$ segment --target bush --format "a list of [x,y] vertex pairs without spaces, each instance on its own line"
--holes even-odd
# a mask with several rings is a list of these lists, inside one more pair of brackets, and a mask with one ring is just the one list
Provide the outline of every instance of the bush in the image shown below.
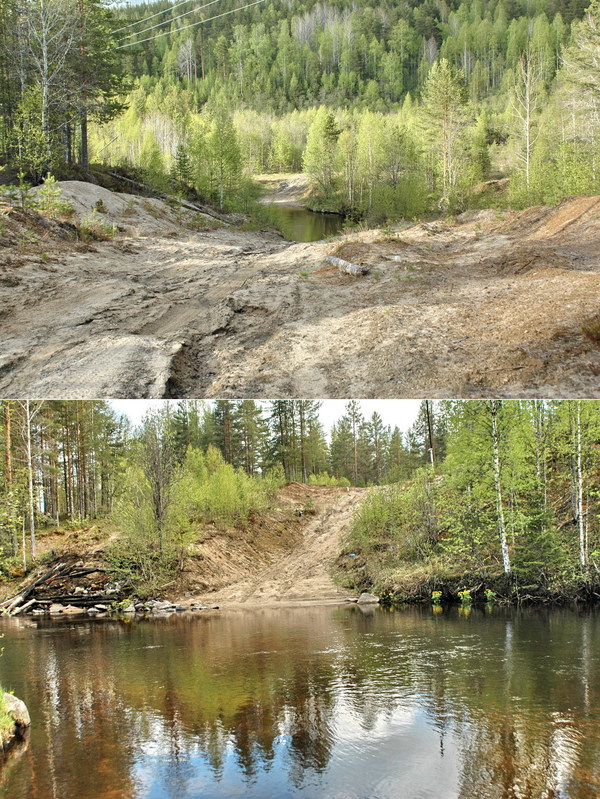
[[328,472],[320,472],[322,473],[308,475],[308,485],[338,486],[348,487],[352,485],[347,478],[343,477],[338,478],[329,474]]
[[63,217],[70,217],[74,212],[74,207],[69,201],[61,200],[62,190],[57,184],[56,178],[49,173],[44,177],[43,184],[37,191],[37,195],[34,201],[35,207],[43,214],[52,218]]
[[81,237],[85,240],[90,240],[103,241],[113,239],[116,233],[116,228],[114,224],[111,224],[99,217],[97,210],[94,208],[93,212],[84,216],[79,225],[79,230]]

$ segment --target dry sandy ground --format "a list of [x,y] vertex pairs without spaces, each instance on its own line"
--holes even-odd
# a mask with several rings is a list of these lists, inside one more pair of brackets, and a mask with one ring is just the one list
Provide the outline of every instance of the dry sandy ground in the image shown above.
[[[570,199],[555,209],[533,208],[521,213],[470,212],[452,223],[424,223],[386,235],[377,230],[345,236],[335,241],[292,245],[267,232],[245,232],[226,227],[192,233],[169,207],[153,205],[153,231],[146,220],[137,236],[94,245],[86,251],[42,234],[28,250],[21,242],[0,248],[0,395],[6,397],[355,397],[600,396],[600,345],[581,331],[600,316],[600,197]],[[365,278],[344,277],[322,260],[332,252],[371,268]],[[87,208],[93,203],[95,187],[87,187]],[[128,207],[130,227],[137,218]]]
[[329,572],[343,547],[342,540],[349,530],[354,511],[367,489],[311,486],[294,483],[281,490],[279,500],[303,510],[309,504],[311,509],[305,516],[300,530],[281,549],[271,540],[260,546],[246,537],[236,540],[228,536],[218,535],[201,544],[201,573],[212,589],[194,597],[210,605],[217,604],[221,606],[334,603],[344,602],[348,597],[348,591],[334,585]]

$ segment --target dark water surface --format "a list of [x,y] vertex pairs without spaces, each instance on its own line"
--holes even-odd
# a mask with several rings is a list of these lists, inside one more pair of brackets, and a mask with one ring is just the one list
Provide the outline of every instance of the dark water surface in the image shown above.
[[314,213],[305,208],[273,204],[268,206],[264,212],[270,224],[278,228],[287,240],[301,242],[319,241],[335,234],[341,231],[343,223],[343,217],[337,214],[325,213]]
[[341,799],[557,799],[592,799],[600,796],[600,614],[581,610],[473,610],[468,614],[452,608],[437,614],[431,607],[391,611],[346,606],[224,612],[146,621],[2,621],[4,653],[0,661],[0,680],[27,702],[33,721],[29,745],[8,762],[0,779],[0,795],[20,799],[189,799],[193,797],[321,797]]

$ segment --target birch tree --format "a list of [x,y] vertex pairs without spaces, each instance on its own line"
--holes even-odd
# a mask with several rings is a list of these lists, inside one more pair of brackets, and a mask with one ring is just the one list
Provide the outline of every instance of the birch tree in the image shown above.
[[526,190],[528,194],[531,187],[531,167],[533,151],[540,134],[538,119],[538,113],[544,93],[543,72],[541,64],[537,57],[529,47],[524,55],[519,59],[514,80],[510,105],[511,113],[516,126],[521,146],[518,152],[518,157],[521,162],[524,175]]
[[493,450],[493,469],[496,500],[496,505],[497,525],[500,542],[504,572],[508,576],[511,572],[511,566],[506,533],[502,493],[501,468],[501,464],[499,451],[500,447],[499,443],[500,439],[498,425],[498,416],[503,402],[499,400],[493,400],[489,402],[489,407],[491,419],[491,430]]

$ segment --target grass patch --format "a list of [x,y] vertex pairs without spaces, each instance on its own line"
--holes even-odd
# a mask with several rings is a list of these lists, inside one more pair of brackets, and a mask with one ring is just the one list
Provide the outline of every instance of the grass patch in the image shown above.
[[600,343],[600,315],[585,323],[581,328],[581,332],[589,339],[595,343]]
[[0,685],[0,743],[2,747],[5,747],[12,737],[14,730],[14,722],[11,715],[8,713],[4,697],[4,690]]

